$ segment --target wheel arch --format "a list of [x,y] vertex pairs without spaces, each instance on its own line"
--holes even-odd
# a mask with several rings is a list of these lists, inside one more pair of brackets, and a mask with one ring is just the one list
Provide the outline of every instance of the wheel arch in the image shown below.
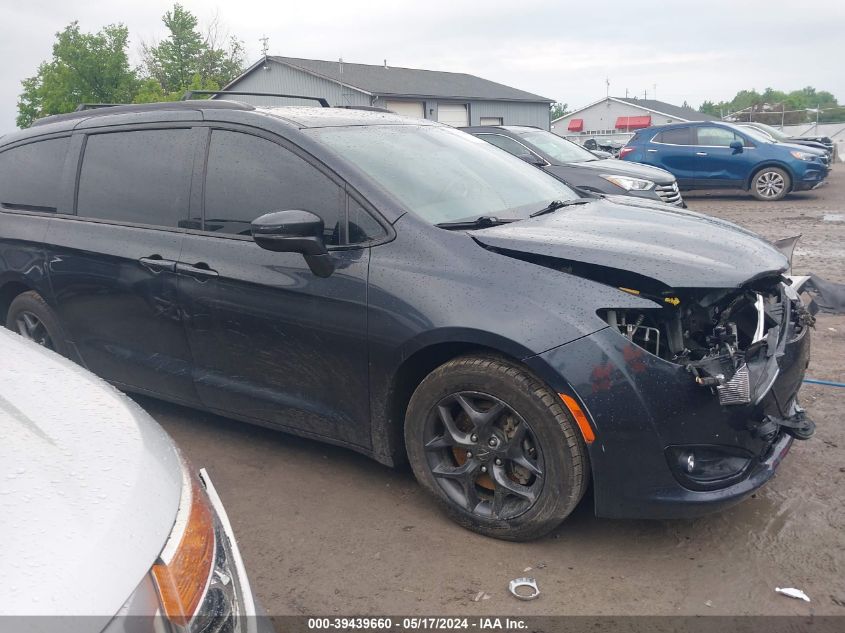
[[33,286],[19,279],[13,279],[0,283],[0,326],[5,326],[6,320],[8,315],[8,311],[15,298],[27,291],[36,290]]
[[372,439],[374,456],[383,463],[390,465],[402,464],[407,460],[404,442],[404,427],[405,415],[411,396],[424,378],[439,366],[457,357],[469,354],[492,354],[531,369],[522,361],[534,353],[515,342],[489,333],[462,329],[459,334],[455,331],[430,333],[422,339],[404,347],[394,368],[388,375],[386,388],[373,389]]

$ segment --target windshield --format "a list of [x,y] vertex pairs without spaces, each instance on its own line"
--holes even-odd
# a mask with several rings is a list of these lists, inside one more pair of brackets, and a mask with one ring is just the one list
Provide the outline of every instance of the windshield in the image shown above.
[[580,198],[572,189],[535,167],[488,143],[469,134],[442,126],[393,125],[315,128],[307,131],[366,174],[417,216],[432,224],[472,220],[482,216],[523,219],[555,200],[569,200]]
[[788,140],[789,137],[777,129],[765,124],[759,123],[755,123],[751,128],[759,128],[765,133],[771,136],[775,140],[779,141],[783,141]]
[[562,163],[591,161],[599,159],[596,156],[584,148],[577,144],[562,138],[552,133],[540,130],[521,133],[518,133],[520,137],[528,142],[557,161]]
[[743,126],[729,126],[735,129],[754,140],[761,143],[770,144],[777,142],[765,133],[753,127]]

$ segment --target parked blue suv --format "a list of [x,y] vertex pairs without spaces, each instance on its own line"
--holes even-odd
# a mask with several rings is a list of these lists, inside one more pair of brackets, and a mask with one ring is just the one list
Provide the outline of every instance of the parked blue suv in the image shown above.
[[620,158],[659,167],[674,174],[681,189],[723,189],[734,188],[750,191],[757,199],[770,201],[780,200],[789,192],[816,188],[821,185],[828,174],[829,168],[820,151],[804,146],[774,142],[756,131],[720,122],[694,122],[652,127],[638,131],[621,151]]

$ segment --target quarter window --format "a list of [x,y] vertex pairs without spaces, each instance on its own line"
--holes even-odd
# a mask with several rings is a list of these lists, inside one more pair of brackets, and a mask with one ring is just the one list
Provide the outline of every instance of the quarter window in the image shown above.
[[7,150],[0,153],[0,203],[5,208],[14,208],[33,211],[56,212],[57,208],[63,166],[69,143],[69,137],[34,142]]
[[385,230],[359,203],[350,197],[348,200],[348,218],[349,240],[349,244],[357,244],[374,240],[385,236]]
[[691,128],[687,127],[680,127],[667,130],[659,133],[653,140],[653,142],[674,145],[692,145],[692,139]]
[[310,211],[324,219],[324,240],[327,245],[341,244],[341,220],[345,220],[344,192],[337,184],[304,160],[276,143],[256,136],[223,130],[214,130],[209,151],[205,191],[205,230],[231,234],[249,235],[251,221],[269,212],[298,209]]
[[80,216],[114,221],[173,227],[186,219],[188,214],[193,143],[189,129],[170,129],[166,130],[144,130],[90,135],[86,142],[78,191],[77,212]]

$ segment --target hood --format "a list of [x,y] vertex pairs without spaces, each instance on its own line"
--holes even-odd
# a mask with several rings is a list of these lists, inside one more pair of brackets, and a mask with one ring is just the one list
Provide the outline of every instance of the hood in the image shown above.
[[803,139],[791,138],[788,142],[789,144],[796,145],[813,148],[825,154],[829,153],[829,148],[823,143],[815,140],[807,139]]
[[534,218],[474,231],[472,235],[481,245],[520,256],[538,256],[621,271],[647,277],[671,288],[733,288],[758,278],[787,271],[788,262],[783,254],[753,233],[729,222],[667,205],[648,206],[607,199],[601,199],[587,204],[569,207]]
[[[599,174],[619,175],[650,180],[662,184],[669,184],[675,181],[675,177],[669,172],[659,168],[638,163],[620,160],[611,158],[592,161],[566,163],[564,167],[581,169],[593,171]],[[545,168],[554,174],[555,164]]]
[[805,144],[780,142],[776,144],[789,150],[795,150],[819,156],[819,157],[826,156],[827,152],[823,149],[810,146]]
[[124,604],[157,559],[172,529],[180,500],[183,469],[176,448],[164,431],[136,403],[77,365],[4,329],[0,331],[0,501],[0,567],[5,573],[0,588],[0,615],[77,615],[102,616],[106,623]]
[[797,136],[789,138],[793,141],[807,141],[818,142],[824,146],[832,144],[832,138],[825,136]]

